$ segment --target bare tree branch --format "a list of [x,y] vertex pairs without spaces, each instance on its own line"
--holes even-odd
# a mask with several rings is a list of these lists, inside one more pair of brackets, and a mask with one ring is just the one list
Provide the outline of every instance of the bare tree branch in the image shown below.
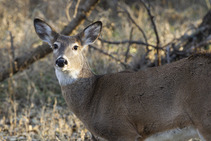
[[11,46],[10,51],[11,57],[12,55],[12,60],[14,60],[15,56],[14,42],[14,37],[10,31],[9,30],[10,40]]
[[71,20],[69,12],[69,8],[71,7],[73,1],[69,1],[71,2],[68,2],[67,7],[66,5],[65,11],[68,21],[70,21]]
[[119,59],[108,53],[92,45],[89,45],[89,47],[107,56],[108,56],[118,62],[126,68],[130,68],[131,67],[127,64],[123,62]]
[[135,21],[131,16],[129,12],[128,13],[127,9],[119,5],[120,8],[124,10],[124,11],[127,15],[129,19],[139,30],[142,34],[144,38],[146,45],[147,52],[149,50],[148,46],[148,42],[145,32],[143,30]]
[[211,38],[206,40],[205,40],[195,45],[195,48],[197,48],[209,45],[211,44]]
[[120,44],[128,44],[126,43],[134,44],[138,44],[150,46],[156,49],[159,48],[157,49],[165,50],[163,48],[155,46],[151,44],[147,44],[141,41],[128,40],[116,41],[108,41],[101,38],[99,38],[100,41],[104,43],[113,44],[119,45]]
[[157,45],[157,56],[158,60],[157,61],[158,65],[157,63],[158,66],[161,65],[161,60],[160,51],[159,47],[160,49],[160,40],[157,29],[156,25],[154,21],[154,16],[152,16],[150,7],[152,6],[150,4],[148,0],[148,7],[146,4],[145,0],[140,0],[144,6],[147,11],[148,14],[150,18],[151,24],[152,24],[155,35],[156,37],[157,43],[156,47]]
[[[127,63],[128,57],[128,56],[130,49],[131,44],[129,42],[128,45],[127,49],[125,53],[125,63]],[[129,40],[133,40],[132,39],[133,28],[131,28]]]
[[[36,61],[44,57],[53,51],[52,50],[47,44],[43,44],[28,52],[26,55],[18,57],[12,63],[12,71],[10,71],[10,64],[8,64],[0,70],[0,81],[2,81],[9,77],[11,73],[14,74],[25,69],[27,67]],[[99,1],[100,0],[86,0],[84,4],[82,5],[83,11],[81,12],[77,12],[77,14],[76,18],[73,18],[69,24],[61,31],[62,34],[67,35],[71,34],[77,27],[80,24],[85,20],[86,16],[88,16],[90,12]]]
[[95,6],[99,1],[100,0],[86,0],[85,3],[81,3],[81,6],[80,11],[77,12],[76,18],[73,18],[70,23],[66,26],[64,28],[61,32],[61,34],[68,35],[70,35],[73,31],[77,29],[77,28],[86,18],[90,13],[90,11],[92,11]]
[[74,13],[73,18],[75,18],[77,14],[78,8],[80,1],[81,0],[77,0],[77,3],[76,4]]

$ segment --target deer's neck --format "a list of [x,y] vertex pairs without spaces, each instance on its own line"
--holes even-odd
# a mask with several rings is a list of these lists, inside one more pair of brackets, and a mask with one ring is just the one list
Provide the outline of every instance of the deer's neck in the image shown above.
[[80,114],[83,113],[82,115],[87,112],[87,108],[93,96],[94,84],[97,78],[92,72],[90,69],[88,64],[86,62],[83,66],[83,67],[79,73],[78,71],[77,78],[74,78],[70,76],[68,82],[71,82],[65,85],[61,85],[61,83],[60,83],[62,91],[62,93],[66,101],[66,102],[72,111],[80,118]]

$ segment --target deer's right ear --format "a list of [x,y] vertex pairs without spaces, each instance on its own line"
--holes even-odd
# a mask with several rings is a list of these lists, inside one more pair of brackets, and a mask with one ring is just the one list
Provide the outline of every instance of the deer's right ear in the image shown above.
[[58,33],[55,32],[50,26],[51,25],[49,25],[45,22],[41,20],[36,18],[35,20],[34,18],[34,24],[35,30],[37,34],[43,41],[49,43],[47,44],[52,45],[55,41],[58,36]]

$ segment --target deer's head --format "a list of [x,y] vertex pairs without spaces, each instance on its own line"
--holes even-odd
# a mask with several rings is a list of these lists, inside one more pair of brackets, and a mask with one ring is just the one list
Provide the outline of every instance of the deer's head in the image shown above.
[[84,58],[82,52],[84,48],[88,45],[93,43],[98,37],[101,31],[102,26],[102,22],[98,21],[92,24],[87,27],[81,32],[78,34],[74,36],[68,36],[62,35],[58,33],[49,25],[45,22],[39,19],[34,19],[34,24],[35,30],[38,35],[43,41],[48,43],[53,50],[56,73],[58,80],[58,76],[62,73],[68,75],[63,77],[67,77],[69,76],[73,78],[73,79],[78,77],[77,76],[80,72],[83,66],[84,60]]

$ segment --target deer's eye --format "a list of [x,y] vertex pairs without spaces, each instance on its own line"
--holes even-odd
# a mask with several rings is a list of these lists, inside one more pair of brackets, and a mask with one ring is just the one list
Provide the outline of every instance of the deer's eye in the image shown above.
[[57,44],[53,44],[53,49],[58,49],[58,45]]
[[77,50],[78,48],[78,46],[76,45],[72,47],[74,48],[72,49]]

